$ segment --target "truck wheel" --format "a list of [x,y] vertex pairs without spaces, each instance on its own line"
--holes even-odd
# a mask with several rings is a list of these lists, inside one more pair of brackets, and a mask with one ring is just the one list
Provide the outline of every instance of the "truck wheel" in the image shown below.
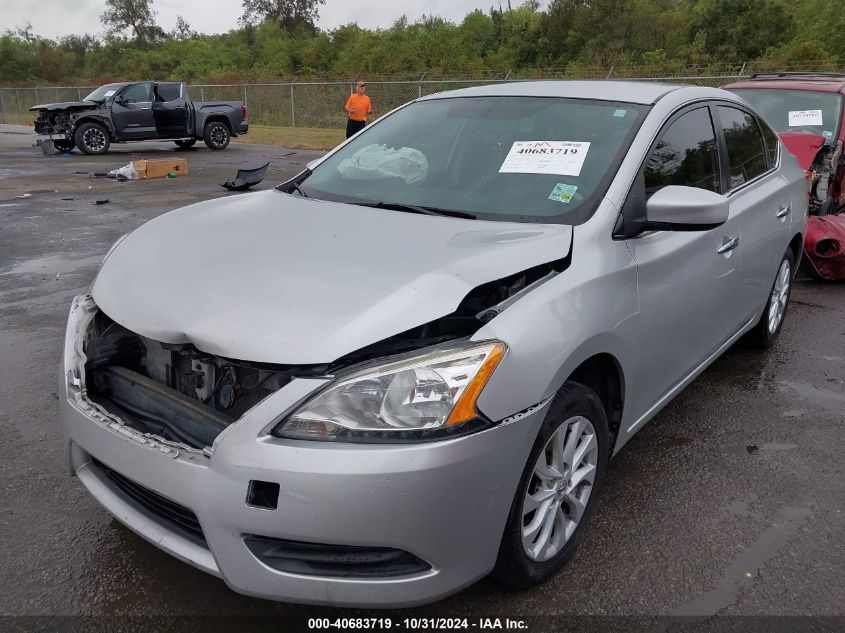
[[228,127],[223,123],[219,121],[214,121],[207,124],[204,131],[204,142],[211,150],[224,150],[229,144],[231,136]]
[[177,146],[183,149],[188,149],[194,146],[196,142],[196,139],[184,139],[182,140],[178,140],[174,141]]
[[57,140],[53,141],[54,147],[60,152],[69,152],[73,150],[76,145],[74,141],[70,140]]
[[97,123],[90,122],[81,124],[75,131],[74,138],[77,146],[86,154],[90,154],[97,155],[106,153],[110,144],[109,134],[105,127]]

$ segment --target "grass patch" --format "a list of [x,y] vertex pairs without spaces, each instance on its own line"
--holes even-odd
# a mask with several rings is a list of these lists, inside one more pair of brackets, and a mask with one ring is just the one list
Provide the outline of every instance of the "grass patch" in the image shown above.
[[233,141],[248,144],[263,144],[276,145],[293,149],[303,149],[328,150],[333,148],[345,139],[345,129],[337,128],[322,128],[284,127],[250,124],[249,133],[238,137]]

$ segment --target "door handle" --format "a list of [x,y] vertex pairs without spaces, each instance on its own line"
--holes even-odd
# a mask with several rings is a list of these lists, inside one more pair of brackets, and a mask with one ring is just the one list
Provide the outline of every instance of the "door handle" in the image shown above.
[[791,209],[789,204],[782,206],[780,206],[776,214],[777,218],[783,221],[790,212]]
[[140,110],[148,110],[152,109],[148,106],[146,107],[141,107]]
[[734,236],[736,237],[730,238],[726,237],[722,244],[718,247],[717,252],[719,254],[723,254],[728,253],[737,247],[739,243],[739,236]]

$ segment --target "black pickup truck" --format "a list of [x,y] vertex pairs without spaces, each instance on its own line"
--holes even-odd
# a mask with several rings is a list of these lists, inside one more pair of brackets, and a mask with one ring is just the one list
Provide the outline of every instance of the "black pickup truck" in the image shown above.
[[127,83],[114,83],[99,87],[81,101],[32,106],[30,110],[38,113],[34,126],[36,134],[49,137],[59,151],[69,151],[76,147],[87,154],[104,154],[112,142],[162,140],[172,140],[181,148],[189,148],[201,139],[211,150],[224,150],[228,145],[231,137],[248,133],[247,105],[239,101],[191,102],[184,83],[144,81]]

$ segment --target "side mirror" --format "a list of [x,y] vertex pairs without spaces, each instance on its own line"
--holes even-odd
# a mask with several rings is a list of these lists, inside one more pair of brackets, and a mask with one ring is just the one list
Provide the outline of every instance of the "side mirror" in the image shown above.
[[660,230],[690,231],[707,230],[724,224],[729,216],[729,200],[724,196],[714,192],[694,187],[670,185],[657,190],[646,202],[646,228]]
[[122,104],[124,103],[124,99],[122,95],[118,95],[113,97],[113,102],[118,104]]

